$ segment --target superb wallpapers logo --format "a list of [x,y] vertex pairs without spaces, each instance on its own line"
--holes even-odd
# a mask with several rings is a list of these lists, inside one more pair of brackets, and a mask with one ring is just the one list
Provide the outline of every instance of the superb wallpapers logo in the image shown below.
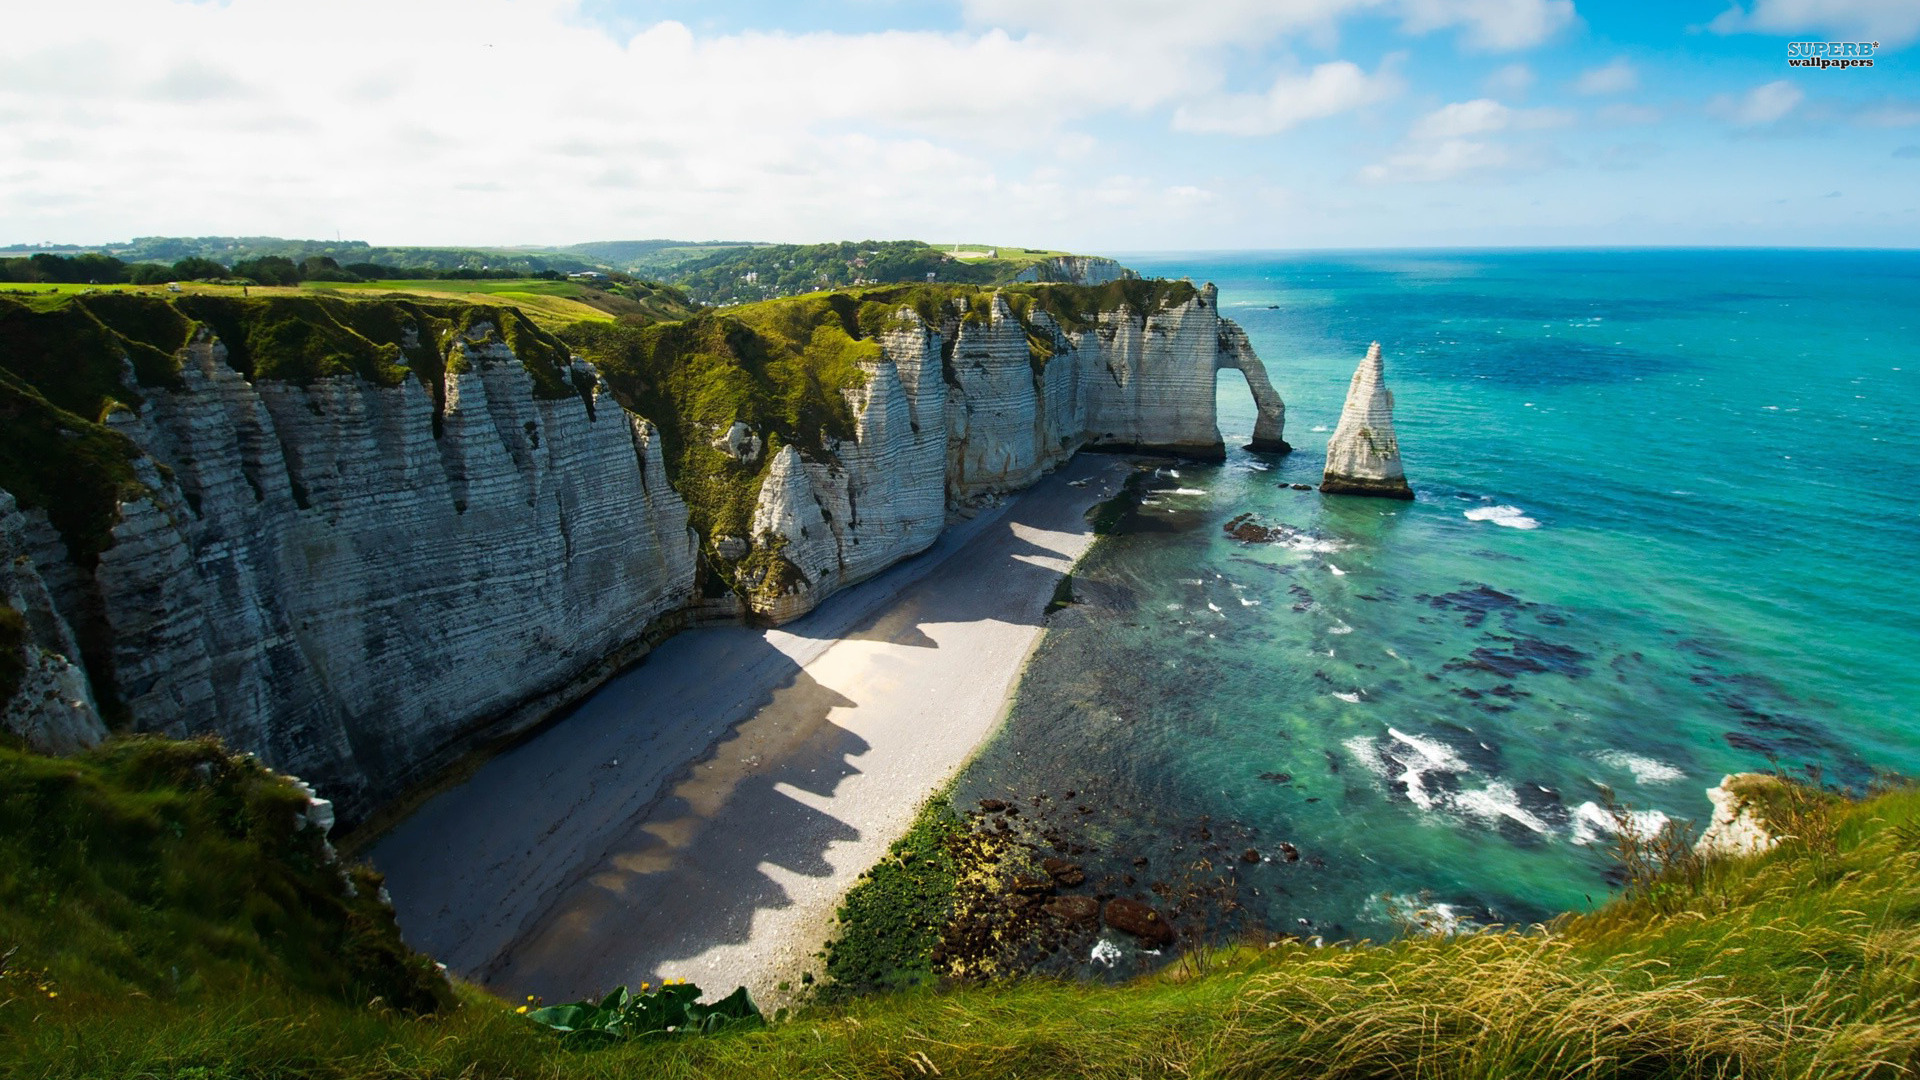
[[1869,68],[1874,67],[1874,55],[1880,44],[1876,42],[1790,42],[1787,49],[1788,66],[1828,69]]

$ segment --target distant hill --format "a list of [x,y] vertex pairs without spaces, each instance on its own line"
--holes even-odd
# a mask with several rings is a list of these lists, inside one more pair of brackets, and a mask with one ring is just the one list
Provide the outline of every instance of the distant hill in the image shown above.
[[0,256],[19,256],[40,253],[70,254],[90,252],[111,256],[127,263],[173,263],[188,259],[205,259],[225,265],[266,257],[283,257],[298,263],[310,258],[330,258],[340,265],[367,264],[430,269],[438,273],[456,270],[514,270],[530,275],[545,271],[570,272],[611,269],[602,262],[562,251],[530,248],[395,247],[372,245],[363,241],[333,241],[271,237],[165,237],[154,236],[98,245],[20,246],[0,250]]
[[[804,245],[662,239],[590,242],[561,247],[512,247],[496,248],[376,246],[363,241],[333,241],[271,237],[153,237],[98,245],[23,245],[0,249],[0,261],[100,255],[135,268],[147,263],[150,274],[102,275],[94,268],[79,276],[26,269],[0,274],[0,280],[101,282],[215,278],[224,270],[268,284],[285,283],[249,270],[263,259],[284,259],[301,266],[332,260],[332,268],[349,272],[338,280],[556,276],[593,271],[679,285],[698,304],[731,304],[765,300],[826,289],[875,284],[940,283],[984,285],[1043,282],[1094,285],[1138,275],[1110,259],[1044,249],[984,244],[936,245],[912,240],[841,242]],[[189,274],[179,265],[218,264]]]
[[722,251],[688,265],[672,277],[697,303],[729,304],[771,299],[827,289],[874,284],[937,283],[988,285],[1034,282],[1097,284],[1138,275],[1110,259],[1039,249],[982,245],[944,247],[917,241],[863,241],[806,245],[769,245]]
[[709,258],[721,252],[765,246],[762,242],[736,241],[710,241],[694,242],[666,239],[630,241],[601,241],[571,245],[559,250],[583,257],[639,277],[671,280],[673,272],[690,263]]

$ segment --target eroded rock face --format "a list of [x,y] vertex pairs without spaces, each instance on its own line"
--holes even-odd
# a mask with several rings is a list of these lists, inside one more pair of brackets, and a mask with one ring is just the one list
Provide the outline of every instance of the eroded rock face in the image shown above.
[[1017,274],[1014,280],[1024,282],[1062,282],[1083,285],[1097,285],[1119,280],[1138,278],[1137,273],[1110,258],[1095,256],[1056,256],[1031,265]]
[[1413,494],[1405,478],[1393,422],[1393,395],[1384,382],[1380,345],[1374,342],[1352,377],[1340,420],[1328,443],[1325,469],[1321,490],[1326,493],[1362,495],[1412,500]]
[[135,729],[181,736],[206,732],[315,782],[353,817],[488,735],[522,725],[623,657],[630,660],[650,624],[683,606],[693,587],[696,548],[685,505],[667,483],[654,429],[603,395],[591,367],[577,363],[572,374],[586,395],[539,399],[514,353],[485,329],[456,343],[436,440],[433,395],[415,379],[388,389],[345,375],[309,383],[250,382],[229,366],[222,343],[205,332],[185,352],[180,389],[151,391],[138,415],[122,409],[108,420],[151,455],[136,464],[151,495],[126,503],[93,580],[112,640],[111,674]]
[[1760,854],[1770,850],[1778,841],[1768,828],[1760,813],[1759,792],[1780,783],[1776,778],[1760,774],[1744,773],[1725,775],[1719,784],[1705,792],[1714,808],[1709,824],[1695,844],[1695,851],[1701,855],[1742,856]]
[[44,753],[70,753],[98,744],[108,732],[99,715],[75,636],[34,563],[28,541],[29,522],[9,493],[0,490],[0,604],[16,612],[26,634],[18,646],[21,676],[14,694],[0,704],[0,728],[23,739],[31,749]]
[[[968,318],[964,300],[937,327],[904,306],[880,337],[882,358],[867,365],[868,385],[848,395],[859,423],[855,439],[832,447],[825,461],[810,460],[789,447],[774,455],[755,507],[754,544],[774,544],[797,574],[769,575],[747,600],[755,616],[777,622],[802,615],[831,593],[932,545],[944,524],[946,509],[1026,487],[1084,446],[1219,458],[1225,451],[1216,423],[1216,370],[1241,370],[1260,409],[1251,447],[1284,452],[1284,406],[1239,326],[1218,316],[1216,291],[1207,285],[1184,304],[1144,314],[1125,307],[1099,313],[1093,327],[1070,332],[1039,310],[1024,325],[1001,294],[993,296],[985,318]],[[1040,358],[1029,332],[1046,345]]]

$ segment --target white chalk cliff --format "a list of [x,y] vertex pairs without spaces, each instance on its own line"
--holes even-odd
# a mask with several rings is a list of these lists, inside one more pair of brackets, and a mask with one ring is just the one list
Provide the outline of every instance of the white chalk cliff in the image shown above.
[[[127,498],[97,568],[78,570],[49,526],[0,493],[0,600],[26,616],[31,671],[5,707],[5,727],[52,751],[88,744],[105,733],[88,688],[111,685],[131,729],[180,736],[209,732],[317,785],[355,820],[475,746],[521,731],[640,655],[695,604],[700,546],[652,425],[621,407],[591,364],[575,359],[569,376],[578,394],[545,397],[497,330],[484,322],[451,340],[442,402],[415,376],[391,388],[346,375],[299,384],[242,376],[206,328],[184,349],[178,386],[142,389],[143,406],[107,417],[145,453],[134,465],[147,492]],[[958,310],[936,324],[903,307],[882,334],[864,386],[847,392],[856,430],[815,461],[788,444],[761,454],[772,433],[731,428],[717,436],[726,452],[763,469],[749,537],[725,542],[784,570],[745,590],[747,610],[773,622],[804,614],[831,593],[932,545],[952,511],[981,496],[1023,487],[1083,446],[1221,454],[1214,414],[1215,370],[1241,369],[1262,405],[1258,445],[1281,449],[1282,407],[1239,327],[1219,317],[1212,286],[1162,311],[1103,310],[1069,331],[1039,313],[1029,320],[1042,349],[999,295],[984,318]],[[73,635],[84,614],[110,632],[110,648],[86,671]]]
[[1339,422],[1329,439],[1321,491],[1329,493],[1363,495],[1403,499],[1414,498],[1404,474],[1393,419],[1393,396],[1384,383],[1380,344],[1373,342],[1352,377]]

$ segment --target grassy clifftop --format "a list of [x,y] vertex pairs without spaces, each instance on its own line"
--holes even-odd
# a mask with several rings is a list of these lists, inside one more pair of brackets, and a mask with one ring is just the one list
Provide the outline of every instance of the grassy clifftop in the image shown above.
[[302,799],[296,788],[206,745],[140,741],[62,762],[0,752],[0,1073],[41,1077],[919,1077],[1489,1077],[1903,1076],[1920,1066],[1920,793],[1904,790],[1853,803],[1800,789],[1787,793],[1767,821],[1791,836],[1766,856],[1693,864],[1635,880],[1625,896],[1595,912],[1531,930],[1319,948],[1289,942],[1213,952],[1136,983],[1103,987],[1038,980],[947,985],[805,1007],[765,1031],[595,1047],[567,1046],[471,986],[440,992],[425,961],[400,949],[366,871],[354,871],[358,897],[345,899],[311,832],[289,828]]

